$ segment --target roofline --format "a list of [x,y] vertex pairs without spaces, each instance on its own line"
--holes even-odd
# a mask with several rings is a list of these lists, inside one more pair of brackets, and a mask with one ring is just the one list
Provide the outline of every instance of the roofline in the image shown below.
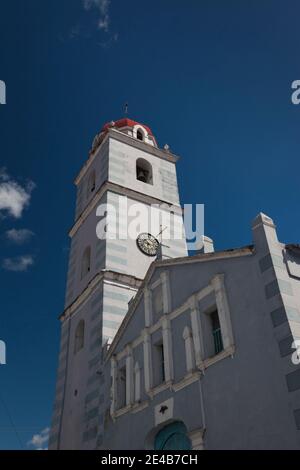
[[192,256],[176,258],[164,260],[155,260],[149,267],[145,277],[136,295],[131,302],[128,311],[119,327],[119,328],[113,340],[105,357],[105,362],[110,358],[118,342],[121,338],[126,327],[133,315],[137,306],[141,299],[146,285],[157,268],[174,265],[206,262],[215,261],[219,259],[227,259],[253,255],[255,253],[255,249],[254,245],[249,245],[244,247],[216,252],[200,254]]
[[118,119],[115,121],[113,120],[109,122],[106,122],[102,127],[100,133],[103,132],[107,132],[108,129],[111,128],[119,129],[130,128],[137,126],[143,127],[151,137],[155,138],[151,128],[146,124],[142,123],[130,118],[125,116],[125,117]]

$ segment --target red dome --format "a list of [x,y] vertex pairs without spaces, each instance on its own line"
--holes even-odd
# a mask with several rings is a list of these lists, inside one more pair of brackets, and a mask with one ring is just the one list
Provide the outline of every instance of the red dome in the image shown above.
[[115,121],[113,125],[112,125],[111,121],[110,123],[106,123],[101,130],[101,132],[107,131],[110,127],[120,128],[127,127],[133,127],[137,125],[139,125],[145,128],[149,135],[153,136],[153,134],[151,130],[148,126],[145,125],[132,120],[127,118],[125,118]]

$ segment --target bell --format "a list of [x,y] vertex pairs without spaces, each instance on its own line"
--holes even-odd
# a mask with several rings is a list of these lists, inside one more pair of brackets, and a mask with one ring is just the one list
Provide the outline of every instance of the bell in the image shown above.
[[137,177],[138,180],[143,182],[146,183],[147,181],[147,179],[145,171],[141,169],[139,169]]

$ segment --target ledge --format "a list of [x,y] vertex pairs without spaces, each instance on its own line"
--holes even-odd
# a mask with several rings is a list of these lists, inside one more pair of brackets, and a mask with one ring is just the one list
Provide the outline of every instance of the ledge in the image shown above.
[[112,416],[113,419],[117,418],[129,412],[132,406],[133,405],[128,405],[124,407],[115,411]]
[[137,413],[143,410],[148,407],[149,403],[149,401],[147,400],[145,401],[140,403],[136,403],[132,405],[131,412],[133,413]]
[[216,363],[228,357],[233,356],[233,355],[235,352],[235,347],[233,344],[222,351],[218,354],[212,357],[205,359],[202,364],[203,364],[203,367],[200,368],[200,370],[203,370]]
[[128,405],[118,410],[117,410],[111,415],[113,420],[114,420],[125,414],[130,412],[133,413],[137,413],[141,411],[146,408],[149,404],[149,402],[147,399],[146,401],[140,402],[136,402],[133,404]]
[[151,399],[158,394],[168,389],[172,390],[173,381],[169,381],[158,385],[150,389],[147,393]]
[[173,385],[172,389],[176,392],[195,382],[200,379],[201,375],[201,371],[195,371],[188,374],[180,381]]

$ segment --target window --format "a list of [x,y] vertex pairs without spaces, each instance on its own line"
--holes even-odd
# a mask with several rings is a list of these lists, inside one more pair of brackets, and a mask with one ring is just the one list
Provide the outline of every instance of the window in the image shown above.
[[166,381],[165,380],[165,364],[164,351],[164,347],[162,342],[155,344],[153,352],[154,354],[154,385],[156,386],[161,384]]
[[118,373],[117,382],[117,407],[118,409],[122,408],[126,406],[126,366],[124,366],[119,369]]
[[90,271],[91,253],[91,249],[90,247],[86,247],[86,249],[85,249],[82,257],[81,272],[81,279],[83,279]]
[[95,170],[92,170],[88,178],[87,193],[87,197],[88,199],[90,195],[95,189],[95,183],[96,177]]
[[137,132],[137,139],[143,141],[144,139],[144,135],[141,129],[138,129]]
[[75,334],[74,353],[76,354],[79,350],[83,349],[84,345],[84,333],[85,327],[84,320],[80,320],[76,328],[75,333]]
[[159,362],[160,372],[161,382],[164,382],[165,380],[165,372],[164,355],[164,349],[163,344],[161,344],[157,346],[159,358]]
[[138,181],[149,184],[153,184],[152,166],[151,165],[147,160],[140,158],[138,158],[136,164],[136,177]]
[[223,349],[223,344],[221,330],[218,312],[217,309],[210,314],[210,317],[212,332],[214,347],[214,353],[216,354],[220,353]]

